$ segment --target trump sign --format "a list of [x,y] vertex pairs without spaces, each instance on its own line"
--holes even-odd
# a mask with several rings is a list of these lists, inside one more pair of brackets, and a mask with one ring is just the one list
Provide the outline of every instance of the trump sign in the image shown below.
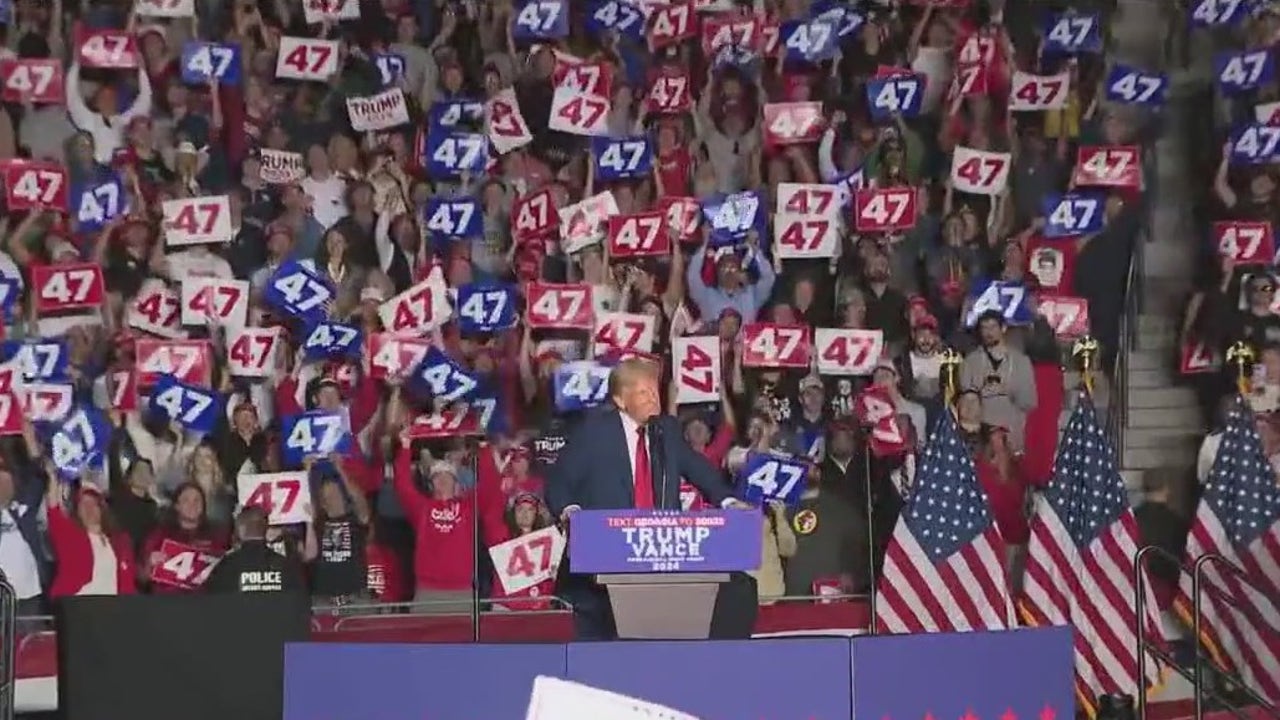
[[757,569],[760,565],[762,540],[759,512],[743,510],[714,510],[695,512],[636,510],[583,511],[574,513],[569,543],[569,561],[572,572],[592,574],[652,572],[725,572]]

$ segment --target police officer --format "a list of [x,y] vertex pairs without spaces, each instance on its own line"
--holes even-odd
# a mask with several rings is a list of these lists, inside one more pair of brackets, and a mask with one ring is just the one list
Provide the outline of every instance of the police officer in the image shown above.
[[261,506],[249,506],[242,510],[236,519],[236,530],[239,543],[238,547],[223,558],[212,571],[204,586],[210,592],[305,592],[303,570],[297,558],[284,556],[269,547],[265,538],[269,524],[266,511]]

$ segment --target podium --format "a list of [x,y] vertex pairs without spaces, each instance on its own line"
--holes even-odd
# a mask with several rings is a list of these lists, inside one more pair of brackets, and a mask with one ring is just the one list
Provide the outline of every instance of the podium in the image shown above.
[[719,586],[728,580],[731,572],[756,570],[761,565],[763,516],[755,510],[712,510],[692,512],[660,510],[580,510],[572,516],[568,553],[570,572],[593,575],[608,593],[620,639],[708,639]]

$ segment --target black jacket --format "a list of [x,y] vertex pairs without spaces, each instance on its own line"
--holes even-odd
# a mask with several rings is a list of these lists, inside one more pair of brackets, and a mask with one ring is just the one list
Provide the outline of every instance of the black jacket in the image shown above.
[[215,593],[230,592],[305,592],[303,569],[297,558],[284,556],[268,547],[264,540],[244,541],[238,548],[228,554],[215,566],[204,586],[207,591]]

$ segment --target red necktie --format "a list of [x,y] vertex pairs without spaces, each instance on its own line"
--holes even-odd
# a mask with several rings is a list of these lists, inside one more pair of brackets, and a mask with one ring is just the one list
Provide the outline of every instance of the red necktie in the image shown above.
[[646,434],[643,427],[637,429],[634,476],[634,506],[638,509],[653,509],[655,505],[653,484],[646,439]]

